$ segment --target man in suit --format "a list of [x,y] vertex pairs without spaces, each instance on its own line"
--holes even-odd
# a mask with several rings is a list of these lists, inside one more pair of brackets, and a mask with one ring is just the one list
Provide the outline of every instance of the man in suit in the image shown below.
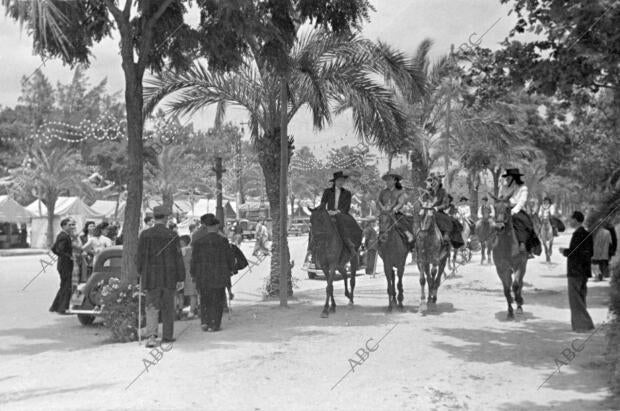
[[227,239],[218,233],[220,223],[213,214],[207,214],[200,218],[206,229],[206,234],[192,241],[192,254],[190,272],[200,294],[201,325],[203,331],[219,331],[221,327],[221,321],[226,298],[225,289],[230,283],[230,277],[235,269],[235,257]]
[[60,287],[49,310],[51,312],[56,312],[59,314],[65,314],[69,306],[71,295],[72,276],[74,263],[73,256],[72,235],[75,235],[76,221],[71,218],[65,218],[60,222],[61,230],[52,247],[52,252],[58,256],[57,265],[57,269],[60,276]]
[[560,251],[567,259],[568,294],[571,313],[571,321],[573,331],[580,332],[586,332],[595,328],[586,307],[587,283],[589,277],[591,277],[591,261],[593,254],[593,238],[583,226],[584,216],[581,212],[575,211],[571,217],[570,224],[575,230],[572,236],[568,250],[560,247]]
[[352,255],[356,254],[358,249],[361,244],[362,231],[353,217],[349,215],[352,196],[351,192],[343,188],[345,182],[348,177],[341,170],[333,174],[333,178],[328,181],[332,182],[332,187],[324,190],[321,201],[321,206],[325,207],[329,214],[334,217],[336,227],[342,239],[345,246]]
[[167,228],[167,218],[171,213],[164,206],[156,206],[153,210],[155,224],[151,227],[146,229],[140,233],[138,245],[138,272],[140,276],[141,286],[146,293],[146,327],[148,339],[147,347],[157,347],[157,338],[159,313],[161,310],[162,315],[163,329],[162,342],[167,343],[174,342],[175,295],[178,284],[184,281],[185,271],[179,237],[171,230]]

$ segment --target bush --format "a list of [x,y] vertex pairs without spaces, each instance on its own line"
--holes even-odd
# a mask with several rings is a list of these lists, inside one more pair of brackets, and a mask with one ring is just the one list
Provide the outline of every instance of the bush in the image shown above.
[[[122,284],[119,278],[113,277],[108,280],[108,284],[103,284],[105,281],[100,281],[102,302],[102,316],[105,326],[110,329],[114,342],[128,342],[138,340],[138,322],[139,286],[130,284]],[[143,304],[143,314],[144,312],[144,302]]]

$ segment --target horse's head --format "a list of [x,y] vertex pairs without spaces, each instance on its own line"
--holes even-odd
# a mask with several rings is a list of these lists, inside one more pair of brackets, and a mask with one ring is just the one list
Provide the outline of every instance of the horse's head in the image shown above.
[[511,207],[510,203],[507,198],[497,198],[493,196],[495,203],[494,205],[495,209],[495,222],[494,226],[498,231],[502,231],[506,228],[509,227],[512,221],[511,212]]
[[313,236],[321,231],[325,231],[327,226],[331,225],[330,216],[325,207],[323,206],[319,206],[314,208],[308,208],[311,213],[310,218],[310,229]]
[[384,211],[379,214],[378,218],[379,230],[379,241],[382,242],[388,241],[387,240],[389,232],[395,224],[394,218],[387,212]]
[[434,228],[435,216],[435,209],[432,207],[424,207],[422,210],[422,219],[420,223],[420,231],[429,231],[433,229]]

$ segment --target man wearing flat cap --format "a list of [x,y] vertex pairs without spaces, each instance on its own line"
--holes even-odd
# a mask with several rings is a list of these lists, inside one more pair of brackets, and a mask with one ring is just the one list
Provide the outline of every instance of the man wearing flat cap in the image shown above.
[[153,210],[153,215],[155,222],[153,226],[144,230],[140,233],[138,245],[138,270],[140,277],[141,287],[146,293],[146,313],[147,347],[155,347],[157,343],[159,313],[161,310],[163,326],[162,342],[169,343],[174,341],[175,293],[179,282],[184,282],[185,272],[179,237],[171,230],[167,228],[167,218],[172,212],[163,206],[156,206]]
[[349,176],[345,175],[341,170],[333,174],[333,178],[329,180],[332,184],[332,187],[324,190],[320,205],[324,207],[333,218],[334,216],[335,224],[347,250],[353,255],[357,254],[357,251],[361,245],[362,233],[361,229],[353,217],[349,213],[351,205],[352,193],[343,187],[346,180]]
[[203,331],[219,331],[221,327],[221,322],[226,295],[225,290],[230,283],[230,277],[235,269],[235,258],[227,238],[219,234],[219,222],[213,214],[209,213],[201,217],[201,221],[207,232],[199,236],[195,236],[192,242],[192,254],[190,272],[200,294],[201,327]]

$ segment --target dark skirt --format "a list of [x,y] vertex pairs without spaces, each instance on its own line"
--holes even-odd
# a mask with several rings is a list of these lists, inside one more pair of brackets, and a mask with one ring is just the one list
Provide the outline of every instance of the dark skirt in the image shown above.
[[461,248],[464,244],[462,234],[463,227],[460,222],[456,219],[442,212],[439,212],[435,214],[436,223],[438,227],[442,234],[448,233],[451,243],[454,248]]
[[532,219],[530,217],[525,211],[521,210],[516,214],[512,216],[513,225],[517,239],[519,243],[524,243],[528,252],[534,250],[537,255],[541,253],[537,251],[540,246],[540,241],[539,241],[535,231]]

